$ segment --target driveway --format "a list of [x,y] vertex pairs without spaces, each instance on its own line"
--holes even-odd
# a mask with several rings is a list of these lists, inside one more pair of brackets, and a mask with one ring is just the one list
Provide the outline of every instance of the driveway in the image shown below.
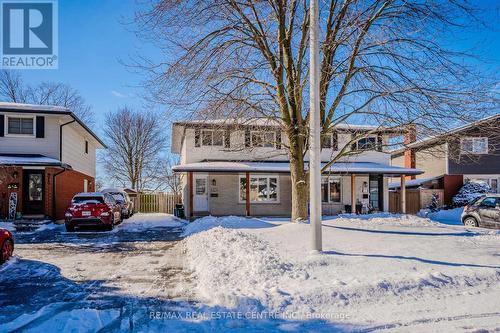
[[150,323],[149,312],[189,303],[189,291],[179,290],[178,285],[189,286],[189,275],[183,272],[183,253],[178,243],[183,223],[167,215],[139,215],[131,218],[110,232],[88,230],[83,232],[67,233],[62,225],[36,232],[15,234],[16,245],[15,258],[0,268],[0,331],[20,331],[67,330],[78,327],[80,331],[115,330],[144,330]]

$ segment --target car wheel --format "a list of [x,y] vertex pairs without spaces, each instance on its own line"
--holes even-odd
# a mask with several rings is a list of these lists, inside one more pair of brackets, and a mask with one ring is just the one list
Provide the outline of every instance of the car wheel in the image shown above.
[[465,218],[464,218],[463,222],[464,226],[469,227],[478,227],[478,225],[477,221],[474,217],[470,216]]
[[12,240],[8,239],[4,241],[1,248],[0,257],[0,263],[3,263],[8,260],[12,256],[13,252],[13,244]]
[[73,226],[66,225],[65,228],[67,232],[73,232],[75,231],[75,227]]

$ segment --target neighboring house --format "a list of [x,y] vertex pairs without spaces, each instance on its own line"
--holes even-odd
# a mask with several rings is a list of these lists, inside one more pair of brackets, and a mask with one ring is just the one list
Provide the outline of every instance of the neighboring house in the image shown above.
[[1,102],[0,107],[0,217],[8,216],[8,205],[10,193],[16,192],[18,198],[17,209],[24,217],[35,218],[50,217],[54,219],[64,219],[64,213],[73,195],[79,192],[94,191],[96,168],[96,149],[106,148],[104,143],[74,114],[65,107],[34,105]]
[[[464,183],[470,181],[482,181],[488,183],[494,192],[500,192],[500,113],[444,133],[440,135],[416,141],[416,133],[410,133],[404,148],[392,151],[392,166],[417,168],[425,172],[420,175],[416,175],[413,180],[407,182],[406,186],[444,189],[444,204],[451,204],[452,198]],[[393,188],[400,188],[399,184],[395,183]]]
[[[214,215],[246,215],[261,216],[266,215],[289,216],[291,212],[291,182],[289,162],[286,148],[286,136],[274,122],[264,119],[243,120],[239,119],[177,122],[172,125],[172,152],[180,155],[180,165],[173,167],[173,171],[181,173],[183,200],[187,216]],[[335,214],[350,210],[352,203],[364,205],[365,209],[370,206],[373,211],[388,211],[388,178],[394,176],[420,174],[417,169],[394,167],[390,165],[390,154],[383,150],[392,135],[401,135],[393,131],[376,131],[376,127],[351,125],[338,125],[333,131],[323,138],[322,162],[328,162],[356,135],[363,131],[373,133],[366,137],[355,142],[349,147],[359,153],[343,158],[332,166],[324,176],[322,182],[323,214]]]

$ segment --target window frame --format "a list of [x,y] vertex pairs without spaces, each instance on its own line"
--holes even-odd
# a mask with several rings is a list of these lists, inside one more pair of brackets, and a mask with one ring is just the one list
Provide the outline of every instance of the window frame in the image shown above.
[[[32,115],[6,115],[5,117],[4,132],[6,137],[20,137],[35,138],[36,136],[36,117]],[[32,134],[14,133],[10,133],[9,130],[9,120],[12,119],[31,119],[32,121],[33,127]]]
[[[225,139],[226,134],[224,130],[210,129],[201,129],[200,132],[200,136],[199,140],[200,144],[200,147],[224,147],[225,143]],[[215,132],[221,132],[222,136],[222,140],[220,145],[214,145],[214,138]],[[210,132],[211,134],[211,143],[209,144],[205,144],[203,138],[204,140],[203,136],[205,132]]]
[[[279,175],[275,174],[250,174],[249,179],[250,177],[250,183],[252,178],[266,178],[266,183],[268,190],[270,186],[270,179],[275,177],[276,181],[276,200],[269,200],[269,192],[267,196],[267,200],[263,201],[254,201],[250,200],[250,204],[280,204],[280,179]],[[239,174],[238,181],[238,202],[241,204],[246,204],[246,199],[242,201],[241,192],[242,188],[241,187],[241,181],[243,178],[246,182],[246,174]]]
[[[464,137],[460,139],[460,154],[463,155],[485,155],[489,154],[489,142],[488,137]],[[475,142],[480,140],[483,141],[484,139],[485,143],[485,151],[477,152],[475,150]],[[464,143],[469,140],[472,142],[472,146],[471,144],[472,150],[468,151],[464,149]]]
[[[342,204],[343,200],[343,187],[342,176],[335,176],[329,175],[327,176],[322,176],[321,181],[321,185],[324,185],[323,180],[326,179],[327,181],[326,186],[327,184],[328,201],[323,201],[323,186],[321,186],[321,193],[322,191],[321,200],[322,204]],[[340,192],[339,201],[332,201],[331,198],[331,187],[330,189],[331,183],[330,179],[338,179],[340,186]]]
[[[356,146],[355,144],[356,150],[357,151],[377,151],[377,147],[378,137],[374,135],[369,135],[369,136],[361,138],[357,140],[356,141]],[[371,148],[360,148],[359,143],[362,140],[368,140],[370,139],[374,139],[374,146]]]
[[[259,130],[261,131],[250,131],[250,146],[253,148],[276,148],[276,143],[277,141],[276,136],[276,132],[272,131],[265,131]],[[254,145],[254,141],[253,139],[254,135],[260,135],[261,139],[262,145]],[[269,134],[273,136],[273,138],[269,144],[269,146],[264,145],[267,141],[265,138],[266,134]]]

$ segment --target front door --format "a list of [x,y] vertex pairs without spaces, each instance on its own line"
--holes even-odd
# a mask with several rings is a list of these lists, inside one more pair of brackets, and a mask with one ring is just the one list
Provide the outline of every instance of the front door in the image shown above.
[[193,178],[194,178],[194,197],[193,199],[194,203],[194,207],[193,211],[198,212],[204,212],[208,211],[208,176],[201,174],[195,174]]
[[44,194],[44,170],[23,170],[23,210],[24,214],[44,214]]

